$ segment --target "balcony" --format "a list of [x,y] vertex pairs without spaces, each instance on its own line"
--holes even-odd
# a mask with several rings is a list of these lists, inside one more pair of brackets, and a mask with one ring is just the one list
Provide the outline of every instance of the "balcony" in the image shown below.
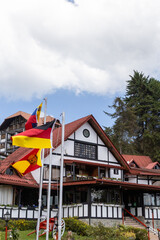
[[82,181],[92,180],[101,179],[107,180],[118,181],[122,181],[122,179],[111,178],[103,177],[94,176],[82,175],[76,174],[78,175],[72,176],[74,175],[68,175],[63,177],[63,182],[67,182]]

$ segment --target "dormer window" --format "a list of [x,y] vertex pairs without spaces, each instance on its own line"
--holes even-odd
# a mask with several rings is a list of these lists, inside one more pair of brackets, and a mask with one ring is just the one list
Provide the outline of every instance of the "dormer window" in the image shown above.
[[157,163],[157,165],[155,165],[154,169],[160,169],[160,167]]
[[9,175],[13,175],[14,171],[12,167],[10,167],[6,170],[6,174]]

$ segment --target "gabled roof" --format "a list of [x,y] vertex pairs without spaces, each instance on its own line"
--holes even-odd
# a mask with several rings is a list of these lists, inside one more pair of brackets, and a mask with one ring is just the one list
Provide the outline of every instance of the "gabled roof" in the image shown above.
[[[20,116],[21,116],[27,121],[31,115],[31,114],[21,111],[19,111],[15,113],[6,118],[5,119],[1,125],[0,126],[0,130],[6,129],[10,124],[12,122],[13,118]],[[54,117],[50,116],[46,116],[46,122],[49,122],[54,120]],[[39,124],[37,125],[41,125],[44,124],[44,117],[41,117],[39,120]],[[56,124],[60,124],[60,122],[57,118]]]
[[123,155],[123,156],[125,160],[128,164],[132,164],[130,163],[135,162],[139,168],[135,167],[131,167],[131,165],[130,165],[131,169],[130,172],[131,174],[140,175],[156,176],[160,176],[160,169],[154,169],[154,168],[157,164],[160,165],[158,162],[152,162],[151,158],[149,156],[145,156],[129,155]]
[[[106,145],[115,157],[122,165],[125,169],[129,170],[130,168],[129,166],[122,156],[118,151],[107,135],[105,133],[101,127],[93,116],[94,115],[89,115],[85,117],[84,117],[72,122],[65,125],[65,132],[64,141],[65,141],[78,129],[84,124],[87,122],[89,123],[98,135]],[[53,132],[53,147],[56,148],[61,144],[61,137],[62,127],[58,127],[60,128],[56,128]]]
[[148,169],[153,169],[156,165],[160,166],[160,164],[157,162],[153,162],[147,165],[149,166],[145,167]]
[[[10,176],[6,175],[5,172],[12,164],[12,163],[17,161],[19,160],[27,154],[32,151],[32,149],[24,148],[18,148],[16,151],[11,154],[5,159],[0,162],[0,182],[2,183],[16,185],[21,185],[26,186],[26,181],[31,181],[27,183],[30,184],[28,185],[37,187],[38,185],[34,179],[31,173],[29,173],[22,177],[17,175],[17,176],[14,175]],[[85,123],[88,122],[97,133],[98,135],[110,150],[112,153],[125,169],[130,170],[129,166],[118,151],[100,126],[92,115],[91,115],[84,117],[75,121],[65,125],[65,135],[64,140],[66,140],[78,129]],[[62,128],[61,126],[58,128],[54,129],[53,134],[53,147],[56,148],[61,144],[61,132]],[[47,148],[44,155],[47,156],[49,152]],[[20,181],[17,181],[19,177]]]
[[126,162],[129,164],[133,161],[138,165],[138,167],[142,168],[146,168],[149,164],[153,163],[150,157],[149,156],[145,156],[129,155],[122,155]]
[[18,116],[22,116],[24,119],[28,120],[30,116],[31,115],[27,113],[22,111],[19,111],[15,113],[6,118],[7,119],[13,118]]
[[19,160],[24,156],[30,152],[32,151],[32,149],[24,148],[18,148],[17,150],[10,155],[5,159],[0,161],[0,183],[3,184],[15,185],[31,187],[38,187],[38,185],[34,178],[33,177],[31,173],[29,173],[24,176],[23,177],[18,174],[16,175],[9,175],[5,174],[6,170],[11,166],[13,162],[17,162]]
[[14,118],[20,116],[22,116],[27,122],[28,118],[29,120],[30,114],[26,113],[22,111],[19,111],[15,113],[6,118],[0,126],[0,130],[4,130],[5,129],[9,126],[13,119]]

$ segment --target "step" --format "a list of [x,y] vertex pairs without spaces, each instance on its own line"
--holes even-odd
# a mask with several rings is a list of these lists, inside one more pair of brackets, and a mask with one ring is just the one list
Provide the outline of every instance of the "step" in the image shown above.
[[145,227],[140,223],[134,219],[129,217],[125,217],[124,224],[124,225],[129,226],[130,226],[138,228],[145,229]]

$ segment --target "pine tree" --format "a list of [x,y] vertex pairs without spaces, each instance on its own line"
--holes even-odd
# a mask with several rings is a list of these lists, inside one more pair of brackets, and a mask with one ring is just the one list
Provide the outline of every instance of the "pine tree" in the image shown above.
[[[114,100],[114,104],[110,107],[116,111],[112,114],[104,112],[116,120],[113,126],[108,133],[112,140],[118,139],[115,144],[122,153],[129,154],[134,154],[149,155],[152,159],[156,161],[160,161],[160,151],[159,147],[160,143],[160,82],[153,78],[145,77],[143,73],[140,73],[134,70],[134,75],[130,76],[130,80],[127,82],[126,93],[123,99],[117,98]],[[110,129],[106,129],[107,132]]]

